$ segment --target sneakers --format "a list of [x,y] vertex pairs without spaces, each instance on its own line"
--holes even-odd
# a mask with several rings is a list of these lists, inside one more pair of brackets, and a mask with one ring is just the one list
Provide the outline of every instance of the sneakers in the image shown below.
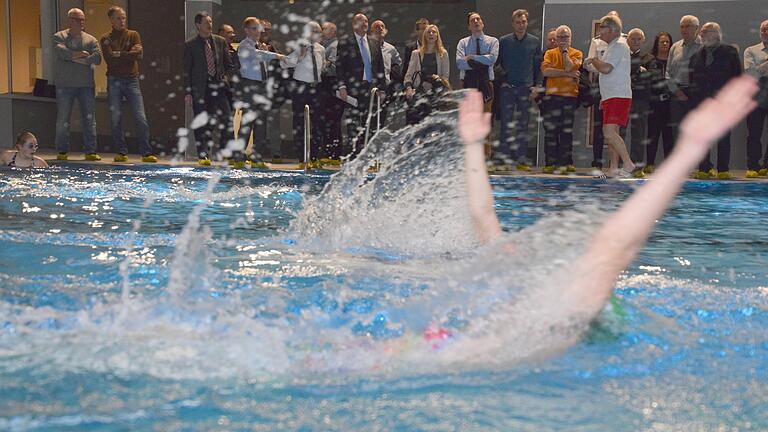
[[85,154],[85,160],[88,161],[101,161],[101,156],[96,153],[87,153],[89,154]]
[[57,155],[56,159],[62,161],[67,161],[68,159],[68,153],[66,152],[59,152]]
[[716,178],[718,175],[718,171],[714,168],[710,168],[707,172],[711,179],[712,178]]
[[643,167],[643,172],[646,174],[652,174],[655,170],[655,166],[650,164]]
[[141,159],[143,163],[156,163],[158,162],[158,158],[154,155],[145,155]]
[[759,176],[768,176],[768,168],[763,168],[759,170],[758,173]]
[[116,162],[128,162],[128,156],[125,154],[117,154],[116,156],[115,154],[113,161]]
[[211,166],[211,162],[209,158],[205,157],[206,158],[201,158],[198,160],[198,164],[201,166]]
[[547,165],[542,168],[542,173],[549,174],[550,174],[554,173],[555,169],[556,169],[554,165]]
[[278,157],[273,157],[271,161],[272,164],[280,164],[284,163],[282,158]]
[[574,173],[576,172],[576,168],[574,165],[570,164],[565,167],[565,172],[570,173]]
[[717,174],[717,179],[722,180],[729,180],[733,179],[733,175],[728,171],[722,171]]
[[530,171],[531,169],[530,165],[524,163],[520,163],[516,165],[516,170],[521,171]]
[[269,167],[263,161],[259,160],[248,160],[247,163],[250,164],[251,168],[258,169],[269,169]]
[[694,173],[692,177],[695,179],[702,180],[707,180],[711,178],[709,172],[699,170]]
[[747,170],[745,175],[747,179],[748,178],[758,178],[759,176],[759,172],[755,170]]
[[341,160],[339,159],[321,158],[320,161],[321,165],[337,166],[341,165]]

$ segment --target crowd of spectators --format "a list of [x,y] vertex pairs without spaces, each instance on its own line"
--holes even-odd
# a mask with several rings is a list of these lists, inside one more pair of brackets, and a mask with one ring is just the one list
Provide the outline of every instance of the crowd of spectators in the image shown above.
[[[661,140],[664,157],[671,152],[680,120],[704,99],[715,94],[730,79],[745,71],[758,77],[764,90],[768,85],[768,19],[760,24],[760,43],[748,47],[740,57],[737,49],[725,42],[718,22],[701,23],[692,14],[680,18],[679,41],[666,31],[656,34],[648,52],[644,30],[635,27],[625,33],[620,15],[614,10],[602,18],[587,55],[572,46],[574,36],[567,24],[548,30],[543,41],[528,32],[528,12],[519,8],[511,16],[511,33],[498,38],[485,34],[483,18],[478,12],[467,13],[468,36],[458,41],[452,60],[437,26],[424,17],[417,20],[403,55],[387,41],[388,28],[383,20],[370,21],[362,12],[352,18],[352,33],[338,36],[335,23],[307,22],[300,36],[283,48],[271,40],[271,22],[251,16],[242,21],[243,39],[236,43],[238,30],[224,23],[215,34],[212,17],[202,10],[193,19],[198,34],[185,42],[183,57],[184,99],[194,112],[194,140],[200,165],[209,165],[214,148],[238,166],[261,163],[270,153],[266,135],[272,108],[291,99],[293,108],[293,138],[300,163],[338,163],[342,157],[354,157],[365,144],[365,136],[390,122],[392,106],[403,107],[407,124],[416,124],[428,116],[441,92],[450,89],[450,61],[454,60],[462,87],[480,90],[487,111],[494,111],[500,123],[498,146],[485,145],[491,166],[528,171],[534,164],[530,155],[531,115],[543,117],[545,162],[543,172],[573,172],[574,117],[579,107],[592,108],[593,172],[598,176],[640,177],[655,170]],[[81,112],[86,160],[99,160],[96,139],[93,65],[106,61],[113,141],[119,150],[114,162],[128,161],[121,123],[124,101],[132,111],[137,127],[139,147],[144,162],[157,162],[149,141],[149,126],[144,110],[139,77],[143,48],[138,32],[127,29],[125,10],[116,6],[108,10],[112,31],[98,39],[84,32],[85,16],[79,8],[68,11],[68,28],[54,35],[57,107],[56,144],[59,159],[67,160],[71,111],[76,99]],[[748,118],[747,178],[768,175],[761,137],[768,110],[764,97],[761,104]],[[718,142],[716,163],[705,157],[694,176],[698,178],[730,178],[730,137],[729,133]],[[305,125],[311,127],[311,160],[304,161]],[[607,169],[603,171],[603,145],[607,147]],[[234,113],[239,111],[239,127],[235,128]]]

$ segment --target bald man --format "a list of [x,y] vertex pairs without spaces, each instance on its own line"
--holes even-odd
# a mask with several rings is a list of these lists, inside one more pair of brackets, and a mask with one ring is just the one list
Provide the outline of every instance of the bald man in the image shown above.
[[83,147],[86,161],[98,161],[102,159],[96,152],[95,89],[93,66],[101,63],[102,55],[98,40],[93,36],[85,32],[85,14],[81,9],[73,8],[68,11],[68,28],[54,34],[53,39],[55,58],[55,79],[57,104],[56,145],[58,152],[57,160],[67,160],[70,143],[70,119],[74,101],[77,100],[81,115],[83,134]]
[[[343,153],[355,155],[363,148],[367,114],[371,90],[377,87],[380,91],[380,97],[383,101],[386,84],[385,71],[381,44],[368,36],[368,18],[363,14],[356,14],[352,21],[353,34],[339,40],[337,53],[336,70],[338,81],[338,91],[342,100],[346,100],[348,96],[356,99],[357,105],[347,104],[346,108],[348,112],[347,123],[347,141]],[[371,123],[371,129],[376,130],[375,115]]]

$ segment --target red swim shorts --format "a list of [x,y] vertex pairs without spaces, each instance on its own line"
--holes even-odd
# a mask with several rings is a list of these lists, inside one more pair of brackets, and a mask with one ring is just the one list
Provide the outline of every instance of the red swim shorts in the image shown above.
[[601,108],[603,112],[603,124],[613,124],[625,127],[627,126],[630,114],[632,99],[628,98],[611,98],[606,100],[601,101]]

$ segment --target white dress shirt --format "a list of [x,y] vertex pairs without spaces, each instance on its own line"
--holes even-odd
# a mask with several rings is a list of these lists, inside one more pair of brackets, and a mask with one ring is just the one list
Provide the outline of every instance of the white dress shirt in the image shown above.
[[[494,75],[493,66],[498,58],[499,50],[499,43],[498,39],[481,33],[478,38],[471,36],[466,37],[460,40],[457,46],[456,57],[456,63],[460,73],[460,79],[464,80],[465,71],[473,69],[465,59],[465,54],[472,54],[474,60],[482,64],[489,66],[488,70],[489,80],[494,80]],[[480,40],[480,55],[476,54],[476,39]]]
[[402,60],[399,53],[395,47],[387,42],[384,41],[382,44],[382,52],[383,60],[385,68],[385,75],[387,83],[391,83],[391,71],[392,65],[401,65],[402,70]]
[[247,79],[259,81],[263,81],[267,78],[262,76],[262,67],[267,71],[269,61],[277,58],[277,54],[272,52],[259,49],[254,41],[249,38],[246,38],[239,44],[237,52],[240,63],[240,76]]
[[[284,64],[288,67],[295,68],[293,78],[299,81],[310,83],[319,83],[322,79],[322,75],[325,58],[325,48],[319,43],[312,44],[313,50],[307,47],[303,56],[301,56],[302,48],[296,50],[284,59]],[[317,80],[315,80],[315,73],[313,69],[316,65]],[[313,64],[312,58],[313,54],[316,62]]]

